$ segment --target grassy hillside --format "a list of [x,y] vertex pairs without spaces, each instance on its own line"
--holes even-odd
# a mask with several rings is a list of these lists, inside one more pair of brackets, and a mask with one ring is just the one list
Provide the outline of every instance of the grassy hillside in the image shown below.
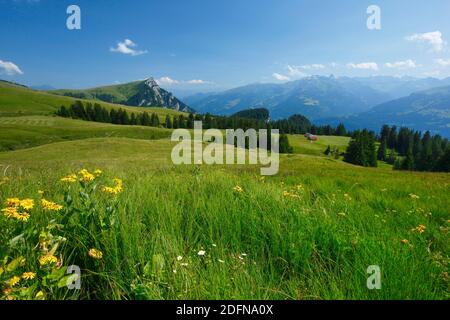
[[135,96],[138,92],[138,88],[137,84],[142,81],[136,81],[129,83],[125,84],[108,86],[104,86],[96,88],[81,90],[71,89],[67,89],[53,90],[50,92],[57,94],[67,96],[76,97],[82,99],[87,99],[92,100],[97,99],[102,100],[106,100],[116,103],[120,103],[122,104],[128,100],[130,96]]
[[139,126],[133,126],[117,125],[86,121],[70,119],[53,116],[23,116],[21,117],[0,117],[0,151],[12,150],[26,148],[60,141],[71,140],[75,140],[98,137],[125,137],[139,139],[157,139],[170,137],[170,130],[159,128]]
[[[54,143],[28,149],[0,153],[0,171],[10,177],[0,185],[0,203],[11,197],[39,199],[38,189],[44,191],[44,197],[65,206],[60,213],[42,213],[39,205],[32,212],[28,225],[42,226],[49,219],[61,219],[72,206],[96,212],[93,217],[105,215],[108,202],[113,201],[118,224],[95,235],[95,245],[88,234],[77,231],[75,239],[68,225],[65,229],[66,244],[57,251],[56,256],[65,255],[64,264],[80,264],[83,270],[82,291],[55,289],[49,297],[180,299],[416,299],[448,299],[448,243],[449,174],[436,174],[393,172],[389,170],[361,168],[328,158],[305,155],[282,156],[281,171],[276,177],[260,178],[257,166],[173,166],[169,159],[173,143],[167,140],[149,141],[121,138],[98,138]],[[69,189],[59,178],[82,168],[103,169],[102,175],[86,185],[71,184]],[[368,290],[366,269],[370,265],[379,265],[382,271],[382,290]],[[101,185],[110,185],[113,177],[123,178],[123,191],[113,198],[101,192]],[[103,257],[97,262],[87,257],[87,251],[92,245],[102,251]],[[0,216],[0,227],[5,230],[12,226],[6,218]],[[31,256],[26,268],[33,270],[37,269]],[[7,233],[1,232],[0,243],[5,243],[9,238]],[[85,255],[77,256],[68,253],[73,247]],[[426,227],[423,233],[415,231],[420,224]],[[72,195],[70,204],[64,200],[64,194]],[[242,188],[242,192],[234,191],[237,185]],[[83,201],[89,201],[90,205],[83,207]],[[55,229],[52,233],[61,234],[61,230]]]
[[318,141],[310,141],[302,135],[289,135],[289,142],[293,148],[295,153],[307,154],[314,155],[322,156],[327,147],[331,145],[332,149],[335,145],[341,152],[345,151],[350,140],[350,137],[328,136],[318,136]]
[[[39,115],[45,115],[52,114],[59,109],[62,105],[69,106],[77,99],[75,98],[56,95],[40,91],[36,91],[23,87],[0,81],[0,117],[5,116]],[[141,112],[146,111],[152,113],[156,113],[163,121],[167,114],[173,115],[180,114],[179,112],[169,109],[148,107],[129,107],[121,105],[107,103],[96,101],[79,99],[86,102],[97,103],[108,109],[114,108],[116,109],[120,108],[125,109],[130,112]]]
[[175,110],[190,112],[195,111],[178,99],[171,93],[161,88],[153,78],[148,78],[148,79],[121,84],[76,90],[69,89],[53,90],[48,92],[56,94],[78,98],[87,99],[93,99],[110,103],[114,103],[131,106],[160,106]]
[[[321,136],[317,142],[310,142],[300,135],[288,136],[296,154],[281,155],[280,172],[274,177],[261,177],[257,165],[207,166],[174,166],[170,158],[174,143],[169,140],[170,131],[160,128],[115,125],[61,118],[49,115],[62,103],[71,103],[72,99],[33,91],[15,85],[0,83],[0,209],[5,209],[0,216],[0,298],[103,299],[449,299],[449,241],[450,174],[397,172],[387,168],[362,168],[322,155],[328,144],[344,151],[350,138]],[[82,271],[81,290],[68,291],[63,278],[67,265],[79,265]],[[381,267],[382,290],[368,290],[366,284],[370,264]],[[16,202],[15,198],[34,200],[34,205],[27,209],[11,207]],[[35,272],[34,279],[23,279],[23,272]],[[66,182],[60,180],[69,174],[77,174]],[[149,111],[174,112],[169,110],[144,108]],[[54,259],[46,265],[42,257]],[[18,209],[22,216],[8,213]],[[15,276],[18,284],[10,285]],[[139,113],[143,109],[129,107]],[[112,108],[117,105],[102,104]]]

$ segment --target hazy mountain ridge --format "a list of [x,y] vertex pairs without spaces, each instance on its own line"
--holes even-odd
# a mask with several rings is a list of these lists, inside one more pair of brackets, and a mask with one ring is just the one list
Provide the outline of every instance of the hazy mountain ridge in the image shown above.
[[414,93],[408,96],[390,101],[379,105],[366,112],[342,120],[351,127],[359,128],[364,127],[375,129],[379,129],[381,125],[386,124],[409,127],[418,130],[424,131],[428,130],[434,133],[438,133],[450,138],[450,86],[444,86]]
[[270,110],[271,118],[285,118],[296,113],[304,115],[318,124],[329,124],[336,125],[340,122],[345,123],[350,129],[367,128],[378,130],[385,123],[393,125],[405,126],[419,130],[428,130],[450,136],[450,97],[448,93],[450,86],[450,78],[445,79],[377,76],[362,78],[338,77],[340,78],[315,76],[280,84],[254,84],[203,97],[192,102],[193,107],[202,112],[206,112],[229,115],[244,109],[252,108],[265,107]]
[[345,116],[368,110],[372,106],[388,100],[385,94],[379,92],[366,85],[358,83],[349,78],[343,79],[332,77],[313,76],[306,78],[281,84],[257,83],[206,96],[202,99],[185,98],[197,111],[207,113],[229,115],[244,109],[260,107],[265,107],[269,109],[273,118],[284,118],[297,113],[302,114],[312,119],[318,119],[333,116]]

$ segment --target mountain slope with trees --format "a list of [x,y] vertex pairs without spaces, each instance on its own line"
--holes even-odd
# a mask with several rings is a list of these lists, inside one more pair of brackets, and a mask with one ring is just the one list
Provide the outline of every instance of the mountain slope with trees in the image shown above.
[[106,86],[82,90],[73,90],[65,89],[49,91],[52,93],[82,99],[91,99],[130,106],[153,107],[163,107],[184,112],[193,112],[194,110],[178,99],[171,93],[161,88],[153,78],[149,78],[147,79],[118,85]]
[[349,128],[361,128],[363,127],[375,130],[379,128],[384,124],[394,125],[407,127],[422,131],[428,131],[450,137],[450,86],[445,86],[415,93],[403,98],[390,101],[377,106],[366,112],[342,120]]

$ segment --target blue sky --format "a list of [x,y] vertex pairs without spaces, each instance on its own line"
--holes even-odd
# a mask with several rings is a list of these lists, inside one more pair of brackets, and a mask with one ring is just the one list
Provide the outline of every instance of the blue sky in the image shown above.
[[[343,76],[406,75],[419,77],[432,76],[443,78],[450,75],[450,0],[411,1],[317,0],[215,0],[163,1],[141,0],[126,1],[112,0],[0,0],[0,78],[30,85],[49,85],[59,88],[81,88],[107,84],[121,83],[153,76],[164,87],[176,92],[184,93],[217,90],[258,82],[283,82],[314,74]],[[66,26],[67,6],[77,4],[81,10],[81,30],[68,30]],[[368,16],[366,9],[373,3],[381,8],[381,30],[368,30],[366,23]]]

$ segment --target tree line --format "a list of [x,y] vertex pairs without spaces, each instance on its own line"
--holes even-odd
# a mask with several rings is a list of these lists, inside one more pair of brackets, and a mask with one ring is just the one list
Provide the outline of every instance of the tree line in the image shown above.
[[366,129],[362,130],[358,130],[354,132],[344,155],[344,161],[354,164],[367,167],[377,167],[376,137],[375,133]]
[[378,141],[380,144],[377,155],[377,159],[393,164],[395,169],[400,170],[433,171],[450,172],[450,145],[449,140],[438,135],[433,135],[427,130],[423,135],[421,132],[412,130],[408,128],[384,125],[381,129]]
[[384,125],[381,129],[380,134],[376,135],[373,131],[363,130],[354,132],[344,157],[344,161],[363,166],[376,167],[378,160],[392,164],[396,170],[427,171],[450,172],[450,144],[449,140],[438,135],[433,135],[428,131],[423,134],[405,127],[399,129],[395,126]]
[[[81,101],[77,100],[69,107],[61,106],[56,113],[58,116],[89,121],[108,123],[123,125],[137,125],[157,127],[161,126],[168,129],[177,129],[179,128],[194,129],[194,121],[202,121],[202,125],[203,129],[241,129],[246,130],[252,128],[256,130],[263,129],[268,129],[268,143],[267,147],[270,151],[271,145],[271,137],[272,123],[263,120],[242,118],[234,116],[230,117],[222,116],[212,116],[209,114],[203,115],[190,113],[187,117],[182,114],[172,116],[166,115],[164,122],[160,124],[160,119],[156,113],[149,114],[147,111],[140,113],[129,112],[121,108],[109,110],[97,103],[92,104],[88,102],[85,104]],[[279,140],[279,147],[280,153],[292,153],[293,150],[285,133],[281,133]],[[248,149],[248,144],[246,141],[246,146]]]

